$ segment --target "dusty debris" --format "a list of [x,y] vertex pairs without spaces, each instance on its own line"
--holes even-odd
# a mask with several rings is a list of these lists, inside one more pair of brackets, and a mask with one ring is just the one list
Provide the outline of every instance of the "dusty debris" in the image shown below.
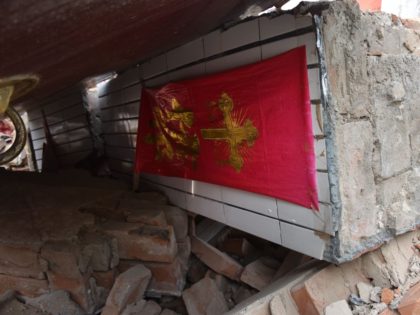
[[183,295],[183,299],[187,308],[189,315],[218,315],[222,314],[228,310],[227,304],[222,293],[217,286],[214,280],[207,277],[205,277],[190,288],[184,291]]
[[142,299],[148,284],[151,278],[151,271],[139,264],[129,269],[118,276],[106,301],[105,307],[102,312],[103,315],[110,315],[119,314],[126,306]]
[[25,304],[35,307],[49,314],[72,315],[82,315],[86,312],[82,310],[79,305],[72,300],[68,292],[60,290],[59,290],[34,298],[24,298]]

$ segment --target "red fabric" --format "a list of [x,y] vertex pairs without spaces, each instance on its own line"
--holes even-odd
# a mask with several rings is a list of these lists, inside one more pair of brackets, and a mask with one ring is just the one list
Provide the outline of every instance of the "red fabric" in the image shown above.
[[[210,76],[168,84],[158,89],[143,89],[141,103],[136,158],[136,172],[146,172],[169,176],[182,177],[241,189],[274,197],[313,209],[318,209],[314,147],[305,48],[300,47],[268,60]],[[245,124],[248,132],[243,134],[249,141],[240,141],[235,154],[231,154],[236,143],[225,139],[233,139],[240,134]],[[231,98],[234,107],[230,112],[231,121],[224,119],[221,108]],[[188,122],[188,118],[193,117],[193,121]],[[177,139],[178,135],[182,136],[181,140]]]

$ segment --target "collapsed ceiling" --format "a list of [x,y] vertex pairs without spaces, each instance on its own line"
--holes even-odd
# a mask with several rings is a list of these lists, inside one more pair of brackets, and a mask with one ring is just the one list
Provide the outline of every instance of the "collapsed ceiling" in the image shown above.
[[224,1],[192,0],[126,0],[122,1],[110,0],[2,0],[0,4],[2,15],[0,22],[0,78],[20,74],[37,74],[40,78],[40,82],[36,90],[29,95],[31,100],[41,98],[74,84],[87,77],[113,70],[120,70],[147,58],[186,42],[219,26],[228,21],[234,20],[247,14],[257,14],[275,4],[280,5],[286,1],[264,0],[238,0]]

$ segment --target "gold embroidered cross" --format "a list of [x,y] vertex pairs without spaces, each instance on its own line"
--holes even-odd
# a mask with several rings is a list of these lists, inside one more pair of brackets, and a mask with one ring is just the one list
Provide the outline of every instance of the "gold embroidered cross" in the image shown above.
[[218,103],[219,108],[223,114],[224,128],[205,129],[201,129],[202,137],[207,140],[218,140],[225,141],[229,144],[230,153],[228,162],[238,173],[242,168],[244,163],[244,159],[241,153],[241,149],[245,141],[248,147],[252,147],[258,136],[258,131],[250,119],[246,119],[244,123],[241,126],[242,118],[233,116],[233,110],[234,104],[230,96],[226,93],[222,93]]

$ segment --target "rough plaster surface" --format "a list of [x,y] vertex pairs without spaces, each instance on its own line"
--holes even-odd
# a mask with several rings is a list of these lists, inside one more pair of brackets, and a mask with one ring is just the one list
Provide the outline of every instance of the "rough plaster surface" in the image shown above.
[[397,235],[416,228],[420,222],[420,33],[404,27],[401,20],[393,16],[381,13],[361,13],[355,1],[344,0],[335,2],[323,15],[322,31],[329,88],[328,93],[329,106],[325,107],[326,129],[331,131],[327,136],[327,141],[334,144],[328,148],[335,157],[333,164],[329,166],[337,177],[340,204],[336,205],[340,210],[338,231],[331,243],[333,248],[328,253],[327,259],[340,262],[352,259],[363,252],[370,250]]

